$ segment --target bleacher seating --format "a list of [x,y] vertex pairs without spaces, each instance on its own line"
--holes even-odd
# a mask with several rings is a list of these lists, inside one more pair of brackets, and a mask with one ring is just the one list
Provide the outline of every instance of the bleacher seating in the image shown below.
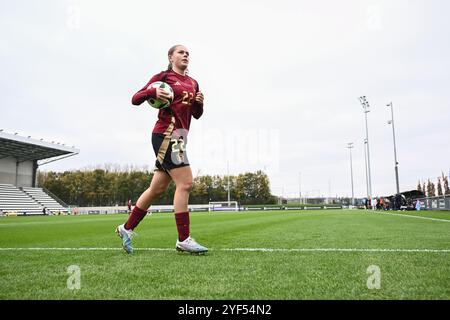
[[32,198],[42,206],[48,209],[52,212],[54,213],[59,212],[67,212],[68,210],[54,199],[50,196],[41,188],[22,187],[21,189]]
[[27,187],[19,188],[9,184],[0,184],[0,209],[3,214],[13,214],[24,215],[22,214],[30,215],[43,214],[43,209],[45,208],[55,214],[62,213],[67,213],[68,209],[63,206],[49,195],[41,188],[29,188]]
[[13,212],[17,212],[17,214],[42,214],[43,207],[33,199],[24,192],[18,188],[12,185],[8,184],[0,184],[0,209],[4,213]]

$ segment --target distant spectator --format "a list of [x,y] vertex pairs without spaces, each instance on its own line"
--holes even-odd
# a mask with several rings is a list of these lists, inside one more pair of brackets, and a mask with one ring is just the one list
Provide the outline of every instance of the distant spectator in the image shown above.
[[421,209],[421,202],[418,198],[416,201],[415,209],[418,211],[422,210]]
[[392,209],[396,210],[400,210],[400,198],[398,194],[396,194],[394,198],[394,208]]
[[407,200],[405,196],[406,195],[401,194],[400,197],[400,209],[404,211],[405,210],[407,209]]
[[129,199],[128,202],[127,207],[128,205],[128,213],[130,214],[131,213],[132,203],[131,199]]

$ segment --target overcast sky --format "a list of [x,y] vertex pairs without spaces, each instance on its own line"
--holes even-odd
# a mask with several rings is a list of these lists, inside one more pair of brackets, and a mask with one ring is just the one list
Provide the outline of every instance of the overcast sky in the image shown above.
[[174,1],[0,0],[0,128],[6,132],[73,145],[81,151],[79,155],[43,166],[42,170],[68,170],[111,163],[153,167],[155,159],[151,145],[151,132],[157,117],[157,111],[144,104],[139,107],[131,106],[131,97],[155,74],[167,67],[167,50],[174,44],[184,44],[191,52],[190,75],[197,79],[205,96],[205,111],[201,120],[192,120],[188,152],[194,174],[226,174],[228,161],[230,174],[263,169],[269,174],[273,194],[298,196],[300,185],[303,196],[351,196],[350,154],[346,143],[354,142],[352,151],[355,196],[366,196],[364,143],[365,133],[364,113],[358,97],[365,95],[371,107],[368,120],[371,172],[373,195],[386,195],[395,192],[394,155],[390,108],[385,104],[393,102],[401,191],[415,189],[418,179],[435,178],[443,171],[448,174],[450,167],[450,23],[448,17],[450,2],[443,0],[405,0],[233,1]]

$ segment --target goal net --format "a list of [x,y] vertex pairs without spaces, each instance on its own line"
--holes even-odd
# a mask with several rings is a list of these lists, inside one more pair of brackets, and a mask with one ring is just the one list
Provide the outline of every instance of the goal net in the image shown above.
[[209,211],[239,211],[239,206],[237,201],[224,201],[220,202],[209,202]]

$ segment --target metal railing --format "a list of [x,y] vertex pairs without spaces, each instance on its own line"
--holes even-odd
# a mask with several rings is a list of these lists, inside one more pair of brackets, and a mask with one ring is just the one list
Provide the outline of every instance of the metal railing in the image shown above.
[[39,188],[42,188],[43,192],[46,193],[56,201],[62,206],[66,208],[68,208],[68,205],[58,197],[46,188],[42,186]]

